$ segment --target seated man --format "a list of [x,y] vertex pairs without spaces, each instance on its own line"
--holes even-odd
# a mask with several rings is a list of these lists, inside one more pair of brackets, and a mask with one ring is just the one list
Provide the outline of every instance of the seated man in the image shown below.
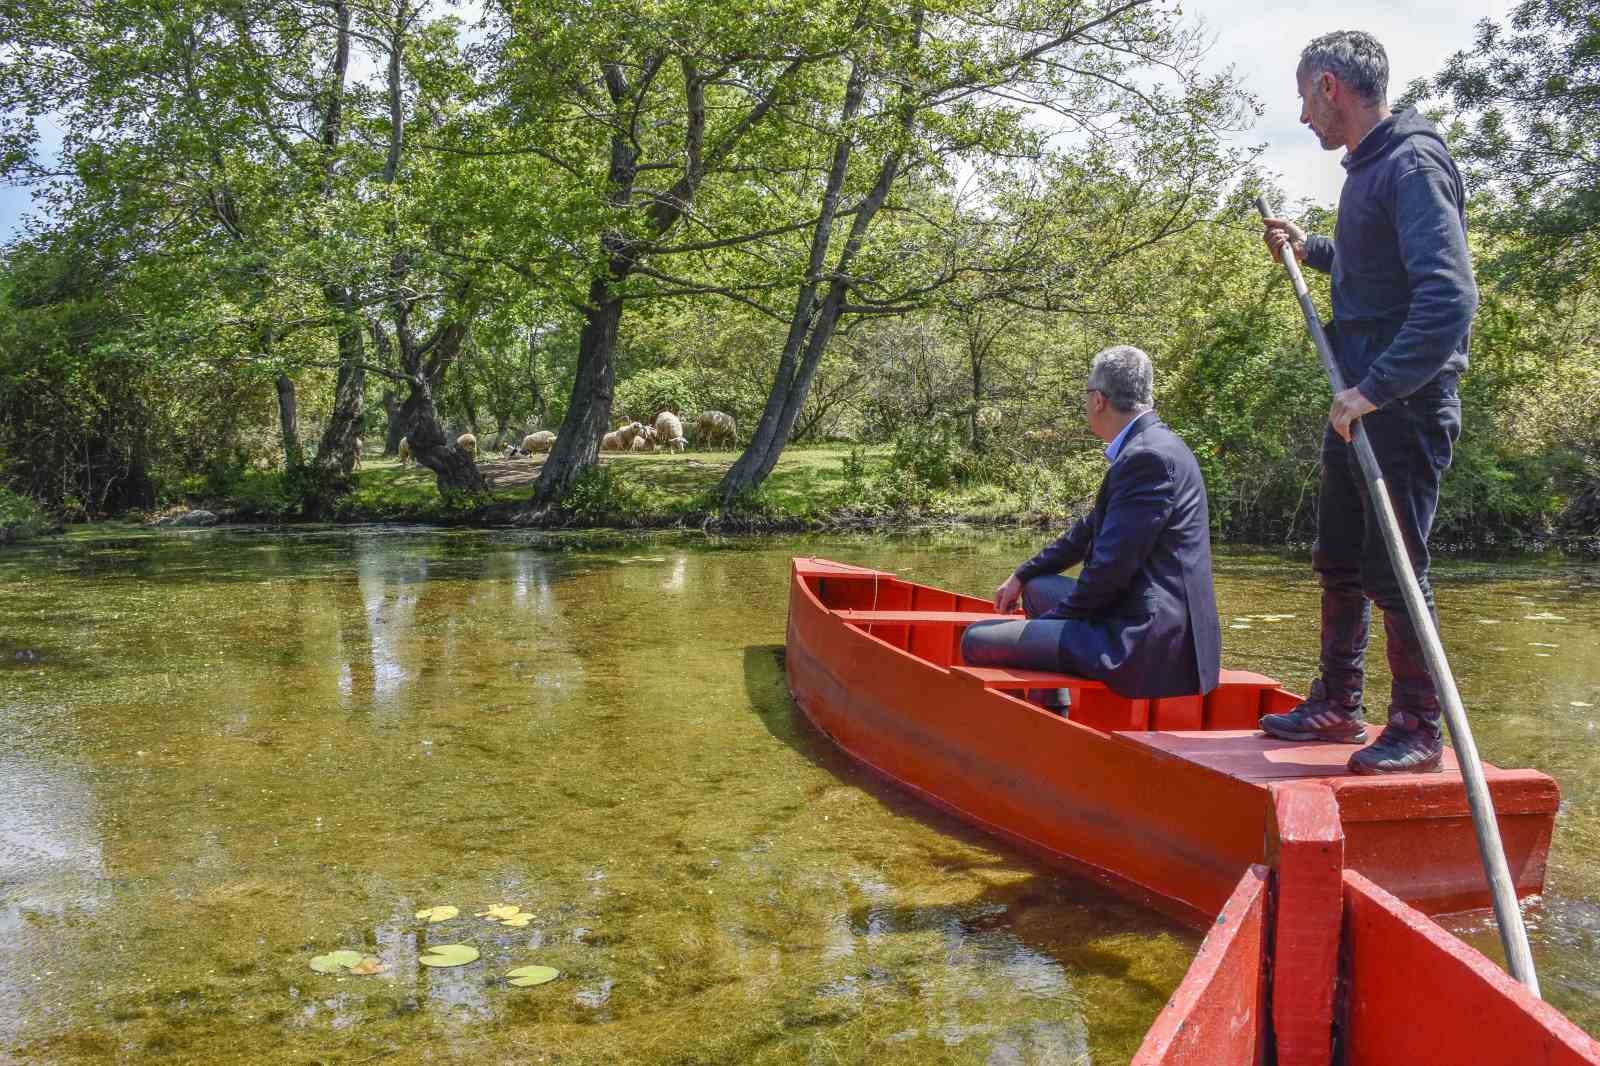
[[[1217,686],[1220,668],[1220,626],[1214,598],[1205,486],[1193,452],[1152,412],[1152,361],[1138,348],[1117,345],[1095,355],[1084,396],[1089,428],[1108,444],[1105,453],[1110,464],[1090,513],[1076,521],[1062,536],[1018,568],[995,592],[995,610],[1006,614],[1021,597],[1028,620],[975,622],[962,637],[962,658],[971,666],[1005,666],[1062,672],[1099,680],[1124,698],[1156,698],[1206,693]],[[1081,562],[1085,565],[1076,581],[1059,573]],[[1053,693],[1040,701],[1060,709],[1059,697]]]

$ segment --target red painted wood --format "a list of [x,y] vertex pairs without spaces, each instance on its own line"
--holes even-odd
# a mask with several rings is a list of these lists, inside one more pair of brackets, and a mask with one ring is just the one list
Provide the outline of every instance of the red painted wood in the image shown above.
[[1344,876],[1344,934],[1348,965],[1348,1013],[1344,1035],[1348,1066],[1413,1066],[1420,1063],[1484,1066],[1600,1066],[1600,1045],[1548,1004],[1533,997],[1497,965],[1359,873],[1347,870]]
[[1268,1042],[1266,1031],[1266,868],[1255,864],[1246,870],[1203,942],[1182,983],[1157,1018],[1132,1061],[1132,1066],[1253,1066],[1264,1061]]
[[[967,625],[973,622],[1003,620],[1011,617],[988,612],[945,610],[885,609],[844,609],[837,612],[839,619],[856,625],[887,624],[926,626],[931,625]],[[882,593],[886,597],[893,587],[886,585]]]
[[[1490,905],[1468,807],[1452,750],[1446,749],[1446,772],[1378,777],[1351,775],[1344,767],[1354,746],[1280,741],[1253,731],[1208,730],[1130,735],[1130,739],[1233,778],[1265,785],[1298,780],[1320,780],[1334,791],[1346,833],[1345,862],[1429,913],[1443,913]],[[1484,764],[1513,878],[1520,896],[1541,892],[1559,792],[1553,779],[1535,770],[1507,770]]]
[[1273,920],[1274,991],[1272,1013],[1278,1066],[1327,1066],[1331,1062],[1334,994],[1339,951],[1344,859],[1344,837],[1338,805],[1330,789],[1318,783],[1273,784],[1265,857],[1275,871],[1275,910]]
[[1013,668],[975,667],[965,666],[952,669],[951,674],[957,677],[969,679],[985,687],[1004,690],[1013,690],[1035,688],[1064,688],[1106,690],[1103,682],[1061,673]]
[[[957,815],[1052,859],[1084,870],[1184,919],[1204,921],[1226,902],[1242,870],[1261,859],[1271,782],[1301,779],[1335,781],[1341,812],[1359,810],[1362,818],[1345,820],[1347,862],[1432,909],[1488,905],[1481,869],[1463,800],[1457,816],[1449,794],[1461,792],[1456,774],[1430,775],[1404,790],[1343,773],[1349,746],[1290,745],[1251,731],[1111,732],[1148,725],[1137,718],[1145,701],[1128,701],[1103,688],[1081,687],[1067,721],[939,665],[932,649],[919,656],[905,650],[913,622],[867,629],[845,622],[832,607],[876,601],[905,618],[918,586],[882,575],[817,574],[797,559],[791,593],[786,662],[790,686],[799,707],[817,727],[866,765]],[[1539,891],[1557,796],[1553,783],[1537,773],[1490,770],[1497,802],[1511,789],[1501,822],[1520,892]],[[1262,707],[1293,694],[1256,688]]]

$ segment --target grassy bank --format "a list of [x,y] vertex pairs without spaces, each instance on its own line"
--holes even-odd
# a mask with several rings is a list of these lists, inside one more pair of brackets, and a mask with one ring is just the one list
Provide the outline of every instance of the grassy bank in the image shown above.
[[[338,502],[334,518],[342,522],[419,522],[476,525],[538,525],[568,527],[654,528],[714,525],[725,529],[771,530],[873,526],[893,528],[952,521],[988,524],[1032,524],[1062,519],[1088,499],[1094,489],[1071,493],[1035,484],[1035,491],[1016,492],[1001,484],[906,465],[890,446],[823,445],[788,449],[766,484],[725,515],[717,506],[713,490],[739,453],[731,451],[603,455],[600,464],[581,480],[559,510],[537,516],[529,513],[532,492],[544,457],[484,458],[478,464],[491,488],[484,496],[440,496],[433,473],[414,464],[402,466],[392,457],[367,457],[358,471],[354,490]],[[225,520],[284,521],[295,519],[299,503],[285,491],[281,474],[271,471],[244,471],[222,484],[193,483],[168,512],[195,507],[214,511]],[[1053,488],[1065,491],[1069,484],[1056,477]]]
[[[1105,465],[1098,454],[1060,455],[1037,461],[983,460],[933,449],[838,444],[790,447],[761,489],[725,513],[717,506],[714,488],[738,454],[731,451],[606,455],[580,481],[559,509],[535,514],[529,503],[544,457],[485,458],[478,464],[491,488],[484,496],[441,496],[431,471],[381,456],[366,456],[351,493],[339,500],[331,519],[341,523],[397,522],[468,526],[567,529],[643,529],[702,528],[726,532],[769,532],[842,529],[910,530],[936,525],[1057,527],[1089,506]],[[299,519],[299,502],[287,489],[280,471],[242,470],[221,479],[191,479],[160,512],[114,516],[147,523],[194,508],[211,510],[224,522],[293,522]],[[1436,528],[1433,547],[1444,553],[1556,551],[1587,558],[1600,557],[1600,534],[1580,531],[1465,537],[1459,529]],[[1218,544],[1231,539],[1214,531]]]

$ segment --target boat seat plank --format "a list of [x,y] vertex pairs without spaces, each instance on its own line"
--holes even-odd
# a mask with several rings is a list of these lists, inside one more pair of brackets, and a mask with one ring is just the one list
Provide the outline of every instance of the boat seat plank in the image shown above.
[[952,667],[951,673],[977,682],[988,688],[1004,689],[1023,688],[1074,688],[1088,690],[1102,690],[1107,687],[1100,681],[1057,672],[1012,668]]
[[999,615],[989,612],[922,610],[876,610],[840,609],[835,612],[840,619],[855,625],[877,624],[890,625],[967,625],[981,621],[1014,619],[1021,620],[1022,616]]

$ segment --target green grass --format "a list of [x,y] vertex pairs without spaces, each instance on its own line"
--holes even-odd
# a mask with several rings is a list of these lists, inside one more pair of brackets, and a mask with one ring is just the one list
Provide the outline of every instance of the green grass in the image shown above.
[[[830,444],[789,447],[770,477],[725,517],[752,527],[794,527],[861,523],[888,524],[960,519],[989,523],[1034,522],[1059,516],[1071,504],[1035,487],[1025,492],[992,482],[953,483],[937,489],[918,483],[914,474],[895,467],[890,445],[860,446]],[[732,451],[691,451],[683,453],[603,454],[600,465],[575,486],[556,518],[566,525],[604,527],[655,527],[702,523],[721,514],[714,490],[739,453]],[[395,458],[367,456],[354,478],[354,489],[335,503],[334,516],[338,521],[495,522],[508,519],[529,504],[543,459],[482,457],[479,465],[491,487],[485,495],[441,497],[433,472],[414,464],[402,467]],[[298,506],[279,472],[248,470],[219,485],[198,480],[182,486],[186,498],[203,506],[255,518],[293,518]]]

